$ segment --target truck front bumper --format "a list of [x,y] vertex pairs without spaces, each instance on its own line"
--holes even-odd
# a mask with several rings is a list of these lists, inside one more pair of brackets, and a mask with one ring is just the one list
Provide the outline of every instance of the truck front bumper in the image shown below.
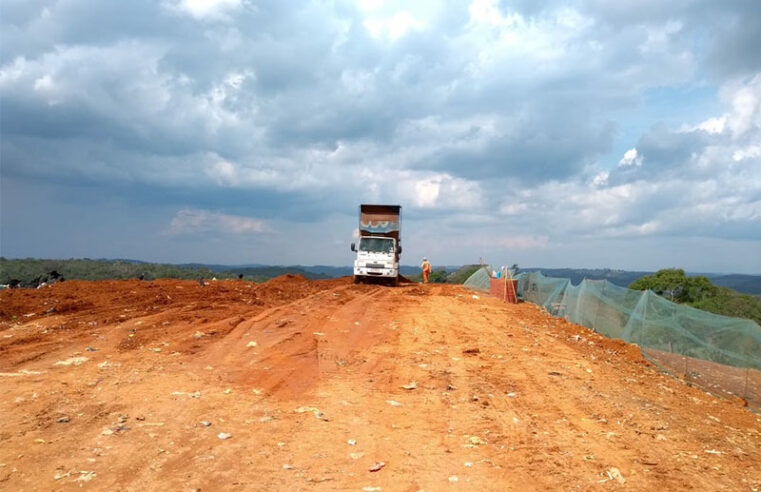
[[376,268],[362,267],[354,266],[354,276],[380,277],[389,278],[394,278],[398,276],[398,268]]

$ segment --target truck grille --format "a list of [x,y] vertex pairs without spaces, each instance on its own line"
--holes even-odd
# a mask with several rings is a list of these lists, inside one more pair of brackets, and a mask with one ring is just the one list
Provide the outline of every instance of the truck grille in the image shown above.
[[385,267],[385,265],[384,264],[376,263],[370,263],[366,264],[367,269],[368,268],[374,268],[381,269]]

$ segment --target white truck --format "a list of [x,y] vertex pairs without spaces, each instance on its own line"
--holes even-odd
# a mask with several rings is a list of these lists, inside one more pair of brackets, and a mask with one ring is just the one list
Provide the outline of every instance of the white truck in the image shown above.
[[351,244],[351,250],[356,252],[356,258],[354,262],[354,283],[358,283],[373,279],[395,285],[399,283],[399,261],[402,250],[400,241],[401,231],[401,205],[384,205],[362,204],[359,208],[359,241]]

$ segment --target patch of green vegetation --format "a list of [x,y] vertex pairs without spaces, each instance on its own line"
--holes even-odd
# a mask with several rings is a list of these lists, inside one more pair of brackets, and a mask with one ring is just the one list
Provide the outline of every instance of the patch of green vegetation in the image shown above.
[[688,277],[682,269],[663,269],[654,274],[642,277],[631,284],[629,288],[636,290],[645,290],[649,289],[671,301],[691,306],[698,309],[726,316],[750,319],[761,325],[761,298],[746,294],[741,294],[729,288],[714,286],[707,277],[703,276]]
[[[429,283],[438,283],[461,284],[465,282],[479,267],[478,265],[465,265],[454,272],[448,273],[442,267],[431,272],[429,276]],[[407,277],[410,281],[420,283],[423,281],[422,272]]]
[[[0,284],[7,284],[14,279],[21,281],[21,286],[34,287],[42,281],[52,281],[50,273],[54,271],[67,280],[99,280],[132,279],[138,278],[142,275],[143,280],[152,280],[160,278],[189,279],[194,280],[202,278],[234,279],[239,277],[235,272],[215,272],[203,267],[196,269],[181,268],[173,265],[133,262],[118,260],[101,260],[79,259],[58,260],[36,259],[10,259],[0,258]],[[251,276],[244,276],[244,280],[257,281],[266,280],[266,278],[258,278]]]

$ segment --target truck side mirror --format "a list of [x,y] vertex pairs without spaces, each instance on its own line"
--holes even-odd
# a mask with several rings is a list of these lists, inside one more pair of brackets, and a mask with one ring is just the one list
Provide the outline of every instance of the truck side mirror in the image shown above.
[[400,244],[397,248],[397,252],[398,254],[402,254],[402,247]]
[[351,251],[356,251],[356,247],[354,242],[352,242],[351,245]]

